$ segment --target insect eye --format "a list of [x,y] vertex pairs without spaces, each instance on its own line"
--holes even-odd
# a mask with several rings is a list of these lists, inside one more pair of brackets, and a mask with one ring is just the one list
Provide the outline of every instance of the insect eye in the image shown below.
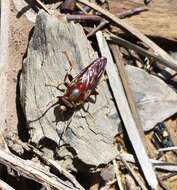
[[76,98],[80,96],[81,93],[79,89],[77,88],[73,89],[73,90],[71,94],[71,96],[76,97]]

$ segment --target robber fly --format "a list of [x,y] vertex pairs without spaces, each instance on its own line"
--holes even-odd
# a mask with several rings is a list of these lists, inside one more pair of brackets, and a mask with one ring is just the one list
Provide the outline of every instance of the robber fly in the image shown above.
[[66,75],[65,80],[68,76],[69,82],[63,82],[66,87],[66,89],[63,96],[58,96],[58,102],[57,102],[60,106],[59,105],[59,110],[63,112],[67,110],[68,109],[74,109],[78,106],[82,105],[86,102],[87,102],[90,96],[92,95],[96,95],[98,94],[96,90],[98,84],[103,73],[104,73],[107,60],[105,57],[100,57],[102,58],[98,58],[95,60],[89,65],[82,70],[77,76],[73,78],[71,75]]

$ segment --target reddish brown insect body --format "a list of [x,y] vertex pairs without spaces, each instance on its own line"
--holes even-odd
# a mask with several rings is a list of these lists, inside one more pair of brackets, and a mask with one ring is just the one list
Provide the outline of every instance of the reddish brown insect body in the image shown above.
[[101,77],[105,70],[105,65],[106,67],[107,59],[104,57],[100,57],[102,58],[98,58],[80,72],[75,78],[72,79],[71,78],[69,83],[65,83],[67,88],[64,95],[59,97],[58,97],[60,102],[61,101],[66,107],[73,108],[82,104],[88,100],[88,98],[92,95],[97,95],[96,88]]
[[85,68],[74,78],[72,78],[72,76],[67,74],[65,78],[65,81],[67,76],[70,81],[69,83],[65,82],[64,83],[66,87],[67,87],[63,96],[58,96],[58,101],[52,105],[38,118],[29,122],[33,122],[38,120],[44,116],[50,108],[54,107],[59,105],[59,108],[60,112],[70,111],[70,109],[75,109],[78,106],[83,104],[88,101],[88,98],[92,95],[97,95],[96,88],[101,77],[105,70],[105,65],[106,67],[107,59],[104,57],[100,57],[102,58],[98,58]]

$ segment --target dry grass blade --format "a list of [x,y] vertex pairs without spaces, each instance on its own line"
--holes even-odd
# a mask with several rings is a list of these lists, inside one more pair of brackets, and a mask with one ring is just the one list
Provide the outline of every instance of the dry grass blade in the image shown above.
[[[177,172],[177,165],[173,163],[170,163],[163,161],[152,159],[150,159],[151,163],[153,164],[154,168],[160,171],[173,172]],[[124,159],[125,160],[128,162],[133,163],[135,163],[135,160],[133,155],[132,154],[124,153],[125,154],[121,154],[121,155]],[[119,159],[118,157],[117,159]]]
[[113,164],[115,172],[117,183],[120,190],[124,190],[121,180],[119,173],[118,164],[117,166],[116,160],[113,160]]
[[125,177],[125,184],[126,190],[139,190],[139,186],[136,185],[135,182],[134,178],[130,175],[132,174],[126,174]]
[[169,151],[177,150],[177,146],[172,147],[162,148],[158,149],[158,152],[162,152]]
[[147,190],[146,186],[144,184],[141,179],[137,176],[135,172],[130,166],[124,159],[120,154],[119,157],[127,169],[131,174],[137,183],[141,188],[143,190]]
[[39,0],[35,0],[35,1],[37,4],[38,5],[43,9],[49,14],[51,14],[51,13],[45,5]]
[[106,20],[102,20],[102,22],[100,22],[100,24],[96,27],[89,33],[87,35],[88,38],[93,35],[107,24],[110,23]]

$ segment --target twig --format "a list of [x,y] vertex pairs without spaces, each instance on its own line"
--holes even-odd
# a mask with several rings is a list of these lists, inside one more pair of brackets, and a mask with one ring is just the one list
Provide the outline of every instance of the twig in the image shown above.
[[160,56],[150,52],[130,42],[124,39],[119,37],[112,34],[106,36],[106,39],[115,43],[118,43],[120,46],[125,47],[129,49],[135,50],[136,51],[143,56],[150,58],[152,58],[156,60],[160,64],[162,64],[175,70],[176,72],[177,70],[177,65],[173,64],[170,60],[167,60]]
[[148,150],[148,146],[147,141],[144,134],[143,127],[139,114],[137,108],[134,96],[133,95],[132,90],[129,83],[128,76],[125,70],[122,56],[120,50],[118,46],[114,44],[111,44],[111,50],[112,50],[115,61],[118,71],[120,75],[125,92],[130,108],[137,127],[142,139],[142,141],[144,144],[150,155],[151,152],[152,151]]
[[83,8],[82,7],[79,3],[76,3],[77,8],[81,10],[85,15],[88,15],[87,11]]
[[138,7],[128,10],[124,11],[120,13],[114,14],[117,16],[122,19],[123,18],[131,16],[139,13],[144,11],[148,11],[149,9],[148,8],[143,6],[144,7]]
[[177,173],[175,172],[173,173],[171,173],[165,176],[161,177],[162,182],[163,181],[168,179],[177,175]]
[[124,159],[120,154],[119,157],[127,169],[131,174],[137,183],[142,189],[143,190],[147,190],[146,186],[144,184],[141,179],[137,176],[135,172],[126,161],[125,159],[124,161]]
[[158,181],[160,186],[163,190],[171,190],[167,187],[165,186],[167,185],[164,185],[161,179],[157,176]]
[[52,166],[56,169],[63,175],[70,180],[70,182],[74,184],[76,188],[81,189],[79,190],[84,190],[84,189],[78,182],[73,175],[68,172],[68,171],[63,168],[55,161],[51,159],[46,158],[43,154],[42,152],[41,152],[33,146],[27,143],[25,143],[17,139],[11,139],[14,143],[18,143],[19,144],[25,149],[28,151],[34,151],[32,152],[36,154],[36,155],[42,159],[47,163]]
[[[65,14],[67,15],[63,14],[65,15],[59,15],[62,16],[67,17],[65,18],[69,21],[82,22],[90,21],[99,22],[100,22],[101,26],[104,22],[105,24],[109,23],[109,21],[98,15],[91,15],[87,14],[83,15],[81,13],[80,15],[76,14]],[[124,18],[131,15],[129,14],[131,13],[132,14],[131,10],[129,13],[129,11],[124,11],[122,12],[117,14],[118,17],[120,18]]]
[[87,38],[88,38],[93,35],[107,24],[110,23],[108,21],[104,19],[105,20],[102,20],[98,26],[94,28],[91,32],[87,34]]
[[[177,172],[177,164],[165,162],[163,161],[152,159],[150,159],[151,163],[153,164],[154,168],[160,171],[175,172]],[[133,163],[135,163],[135,160],[132,154],[124,153],[121,154],[124,159],[128,162]]]
[[108,46],[106,41],[103,37],[101,32],[97,32],[96,37],[97,35],[97,39],[102,56],[104,56],[107,58],[108,62],[106,69],[106,71],[108,75],[110,85],[114,96],[115,102],[118,108],[123,122],[130,140],[137,157],[142,170],[146,180],[150,187],[156,189],[158,183],[156,177],[155,173],[148,157],[146,151],[139,133],[134,120],[126,97],[123,88],[120,77],[119,76],[116,71],[114,63]]
[[121,179],[119,173],[118,166],[116,162],[116,160],[113,160],[114,171],[116,176],[118,186],[120,190],[124,190],[123,186],[122,185]]
[[[87,34],[87,37],[89,37],[93,35],[99,30],[105,26],[105,25],[109,23],[109,21],[104,19],[100,16],[96,15],[88,15],[88,14],[86,15],[66,15],[66,17],[68,21],[83,22],[89,21],[100,22],[98,26],[94,28],[91,32]],[[134,9],[124,11],[120,13],[117,13],[116,16],[118,16],[120,18],[124,18],[128,16],[132,15],[138,12],[148,10],[147,8],[143,7],[139,7]],[[88,12],[84,13],[86,14]]]
[[45,184],[45,183],[50,185],[50,186],[59,190],[79,190],[69,185],[65,182],[53,174],[45,170],[38,166],[36,166],[36,163],[32,163],[34,162],[28,160],[24,160],[18,157],[13,154],[2,149],[0,149],[0,163],[5,165],[21,173],[26,177],[34,180],[38,182],[38,183]]
[[125,179],[125,184],[126,190],[138,190],[139,188],[140,187],[136,185],[135,182],[134,178],[130,175],[132,174],[126,174]]
[[49,11],[47,7],[39,0],[35,0],[35,1],[38,5],[39,6],[43,9],[49,14],[51,15],[52,14],[51,11]]
[[51,159],[48,159],[48,162],[54,167],[62,174],[70,180],[70,182],[72,182],[75,186],[77,189],[84,190],[84,189],[75,178],[75,177],[66,170],[60,166],[57,162]]
[[172,63],[171,64],[175,69],[177,66],[177,61],[172,58],[169,54],[162,49],[156,44],[143,34],[138,30],[130,25],[130,24],[125,21],[120,19],[114,15],[112,14],[108,11],[99,6],[94,3],[89,2],[86,0],[77,0],[77,1],[86,5],[90,7],[104,15],[104,16],[108,18],[112,21],[118,26],[124,30],[129,32],[135,36],[143,42],[150,48],[154,51],[154,54],[161,57],[167,61]]
[[158,152],[170,151],[177,150],[177,146],[172,147],[162,148],[158,149]]
[[5,190],[16,190],[13,188],[2,180],[0,178],[0,189]]
[[104,19],[100,16],[96,15],[64,15],[68,21],[82,22],[86,22],[87,20],[87,22],[92,21],[90,22],[98,23]]

